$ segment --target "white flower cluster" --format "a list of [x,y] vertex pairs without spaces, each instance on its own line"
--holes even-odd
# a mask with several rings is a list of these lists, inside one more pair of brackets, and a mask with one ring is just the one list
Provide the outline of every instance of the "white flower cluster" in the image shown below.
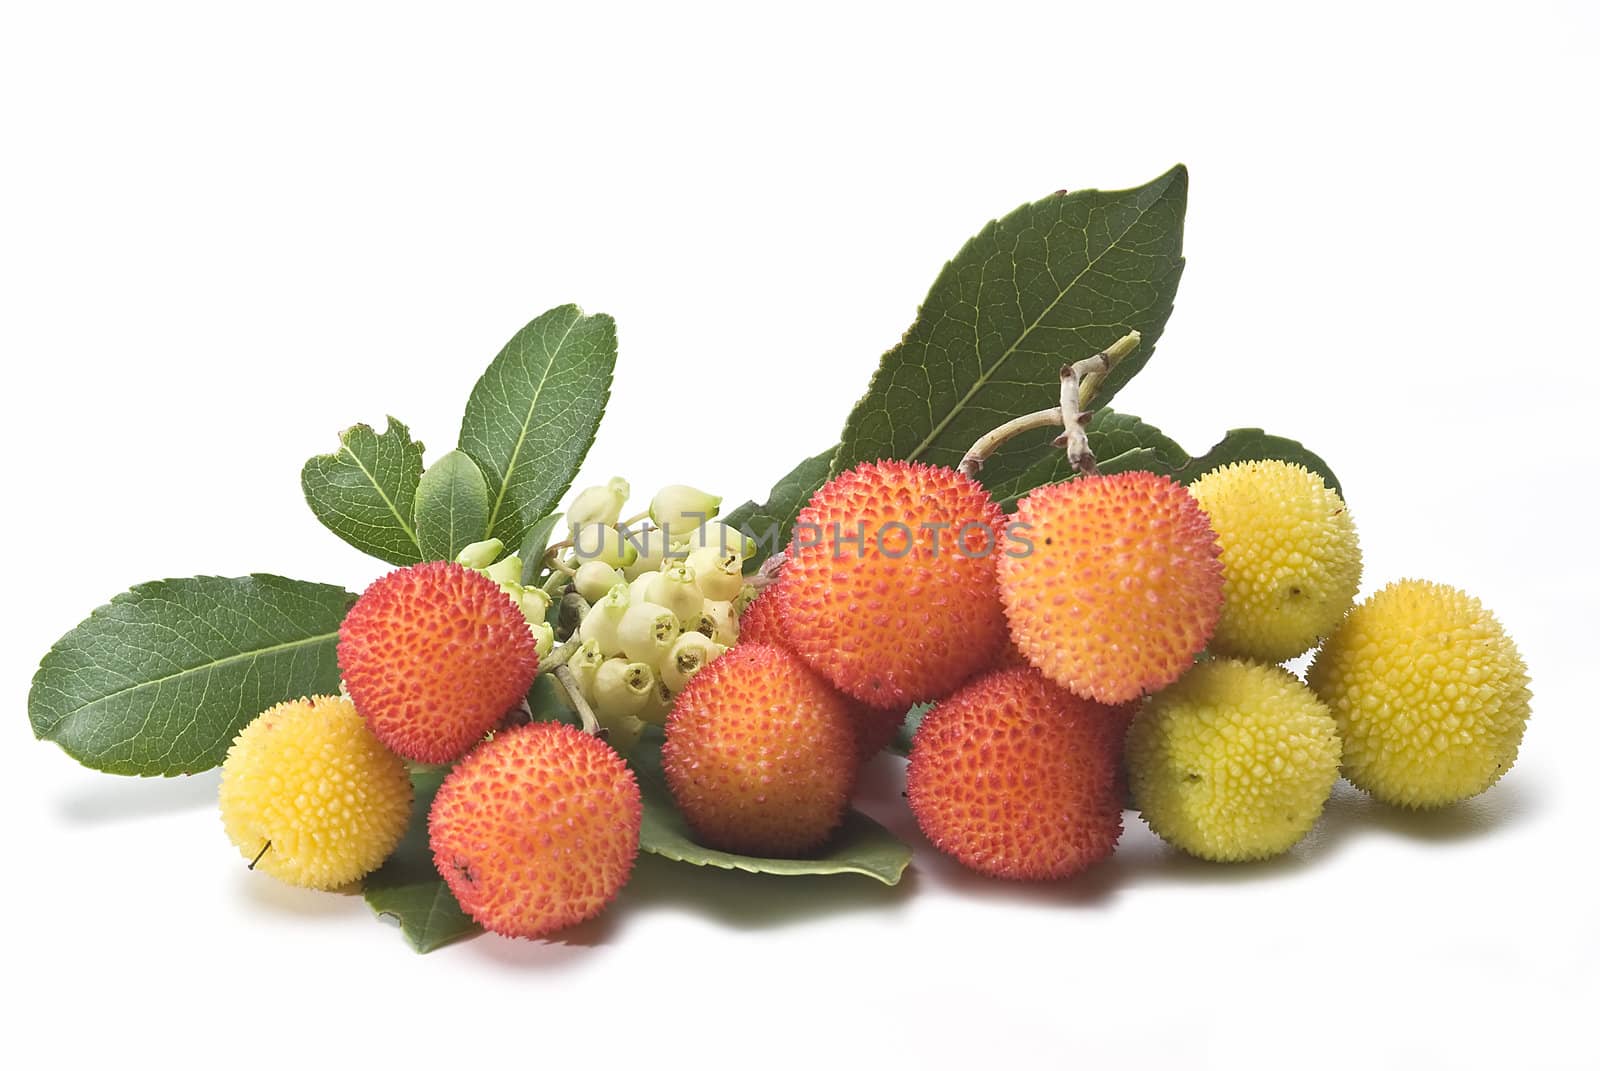
[[722,499],[681,484],[664,488],[653,497],[648,512],[625,522],[620,520],[630,490],[627,481],[617,478],[578,493],[567,510],[571,544],[559,566],[572,572],[572,587],[590,605],[573,639],[580,645],[567,661],[585,697],[614,742],[626,748],[648,723],[663,724],[675,697],[696,673],[738,640],[738,615],[749,598],[743,577],[744,561],[755,551],[755,543],[736,529],[714,519]]

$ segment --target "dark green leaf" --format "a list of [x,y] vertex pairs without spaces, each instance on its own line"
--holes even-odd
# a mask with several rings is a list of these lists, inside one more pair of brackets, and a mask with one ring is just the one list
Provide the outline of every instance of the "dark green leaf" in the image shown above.
[[522,581],[525,586],[533,584],[541,569],[541,563],[544,557],[552,535],[563,515],[559,513],[552,513],[534,524],[528,531],[520,547],[519,556],[523,564]]
[[753,571],[772,554],[786,546],[791,537],[794,522],[811,497],[828,478],[835,447],[802,461],[772,487],[766,503],[758,505],[752,501],[735,508],[725,517],[725,523],[741,530],[756,541],[757,551],[745,564],[746,571]]
[[419,953],[429,952],[453,941],[480,932],[480,927],[465,914],[435,869],[428,840],[427,817],[435,795],[449,768],[431,765],[414,769],[411,776],[414,796],[412,819],[402,840],[385,864],[364,880],[364,899],[377,915],[395,917],[407,942]]
[[1236,461],[1273,459],[1297,464],[1320,474],[1329,487],[1343,496],[1342,486],[1326,461],[1295,440],[1269,434],[1258,428],[1230,429],[1222,441],[1213,446],[1206,454],[1192,460],[1176,477],[1189,484],[1206,473]]
[[530,720],[535,722],[556,721],[572,724],[578,724],[577,714],[566,702],[563,689],[551,673],[541,673],[536,678],[527,696]]
[[481,472],[471,458],[459,449],[442,455],[423,475],[416,491],[415,528],[424,558],[428,560],[453,560],[463,548],[486,537],[489,505],[487,484]]
[[[1138,468],[1172,474],[1191,460],[1178,444],[1139,418],[1107,409],[1095,411],[1088,429],[1090,444],[1102,470],[1108,473]],[[1048,445],[1059,431],[1044,431],[1017,437],[1001,447],[1001,454],[1016,459],[1009,467],[1013,474],[1003,479],[985,478],[984,482],[994,496],[1008,506],[1034,487],[1067,479],[1074,474],[1064,450]],[[1027,465],[1020,464],[1024,459],[1033,459]]]
[[509,547],[520,547],[530,528],[554,509],[572,481],[592,443],[608,398],[616,354],[615,324],[608,315],[584,316],[576,305],[567,305],[545,312],[517,333],[496,357],[471,392],[461,427],[459,446],[476,461],[487,480],[490,503],[488,532]]
[[335,654],[339,625],[356,596],[336,587],[256,574],[239,578],[199,577],[148,582],[116,597],[56,643],[34,676],[27,706],[36,737],[53,740],[82,764],[111,773],[158,776],[194,773],[220,764],[235,734],[261,711],[279,702],[312,694],[338,694],[340,677]]
[[[1187,485],[1213,469],[1236,461],[1276,459],[1295,463],[1320,474],[1333,490],[1342,490],[1330,466],[1319,456],[1294,440],[1268,434],[1259,429],[1233,429],[1204,455],[1194,458],[1159,430],[1133,416],[1101,410],[1089,426],[1090,441],[1103,473],[1142,470],[1165,474]],[[1070,478],[1073,474],[1064,451],[1041,446],[1035,451],[1035,463],[992,489],[1006,510],[1012,509],[1018,499],[1036,487]]]
[[415,495],[422,472],[423,443],[412,441],[406,426],[391,417],[382,436],[363,423],[341,433],[339,452],[311,458],[303,468],[301,482],[306,501],[322,523],[347,543],[368,554],[395,565],[412,565],[422,560],[421,546],[413,525]]
[[[899,458],[955,467],[976,439],[1008,419],[1046,407],[1059,395],[1060,365],[1096,354],[1132,328],[1142,332],[1142,346],[1108,376],[1096,398],[1103,404],[1148,360],[1170,314],[1183,263],[1181,252],[1187,176],[1181,165],[1147,185],[1118,193],[1089,190],[1052,195],[987,225],[944,267],[905,338],[884,356],[869,388],[849,418],[832,469],[836,473],[868,459]],[[1003,483],[1027,465],[1006,455],[989,462],[984,476]]]
[[850,812],[823,852],[809,859],[785,859],[754,857],[719,851],[695,843],[691,830],[674,805],[660,768],[659,735],[650,731],[628,758],[639,779],[643,803],[641,849],[665,858],[694,865],[786,876],[854,873],[865,875],[888,885],[897,884],[911,858],[911,850],[874,821],[855,811]]

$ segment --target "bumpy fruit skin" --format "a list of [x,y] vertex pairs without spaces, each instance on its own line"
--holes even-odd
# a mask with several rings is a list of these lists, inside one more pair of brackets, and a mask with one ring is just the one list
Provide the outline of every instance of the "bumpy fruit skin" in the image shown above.
[[1344,773],[1351,783],[1389,804],[1408,808],[1435,808],[1469,798],[1488,789],[1514,764],[1530,711],[1531,694],[1525,663],[1498,621],[1478,600],[1453,587],[1417,580],[1405,580],[1389,585],[1355,608],[1324,645],[1307,673],[1310,685],[1334,711],[1344,740]]
[[842,821],[858,767],[857,746],[846,701],[789,650],[740,643],[694,676],[677,698],[667,721],[662,760],[666,781],[681,811],[703,844],[724,850],[762,856],[795,857],[819,847]]
[[935,846],[977,872],[1016,881],[1067,877],[1111,854],[1123,828],[1118,773],[1122,721],[1102,706],[1058,688],[1030,666],[982,675],[933,707],[917,730],[907,771],[907,795],[919,825]]
[[1300,655],[1330,633],[1352,606],[1359,587],[1362,561],[1356,530],[1344,501],[1318,474],[1281,460],[1238,462],[1207,473],[1189,487],[1208,517],[1220,543],[1224,575],[1224,601],[1221,616],[1209,645],[1211,652],[1277,663]]
[[991,659],[1004,637],[1004,618],[996,594],[995,562],[1005,551],[1005,517],[984,489],[973,480],[950,469],[900,461],[865,463],[822,486],[798,517],[784,572],[786,633],[791,647],[843,692],[879,709],[902,709],[947,694]]
[[[784,634],[782,582],[767,586],[746,608],[739,620],[739,643],[790,648]],[[879,709],[848,699],[860,760],[864,764],[892,743],[905,720],[907,710],[899,708]]]
[[488,930],[509,937],[536,938],[595,917],[629,880],[638,851],[642,812],[638,782],[622,758],[604,742],[565,723],[542,722],[505,730],[464,758],[443,781],[429,813],[429,838],[436,868],[465,912]]
[[1301,682],[1281,668],[1228,659],[1200,663],[1174,685],[1146,701],[1129,728],[1126,754],[1132,799],[1152,829],[1166,841],[1197,857],[1218,861],[1261,860],[1287,851],[1315,824],[1339,774],[1340,743],[1332,712]]
[[1216,536],[1190,492],[1164,476],[1138,470],[1112,475],[1082,478],[1038,488],[1019,503],[1015,519],[1032,551],[1000,556],[998,568],[1000,587],[1013,641],[1030,662],[1057,683],[1079,695],[1108,704],[1122,703],[1161,689],[1181,676],[1210,638],[1221,610],[1223,577]]
[[346,688],[376,736],[397,754],[422,763],[445,763],[457,758],[478,741],[529,691],[538,667],[537,641],[520,609],[495,582],[477,572],[449,562],[430,562],[394,571],[372,584],[356,603],[341,626],[337,655]]
[[396,847],[408,824],[413,793],[405,764],[378,741],[348,699],[318,696],[279,704],[258,715],[236,736],[222,767],[219,801],[225,832],[247,861],[261,857],[254,867],[290,884],[330,890],[347,884],[378,868]]
[[739,616],[739,639],[742,644],[787,647],[788,643],[784,635],[782,582],[770,584],[761,590]]

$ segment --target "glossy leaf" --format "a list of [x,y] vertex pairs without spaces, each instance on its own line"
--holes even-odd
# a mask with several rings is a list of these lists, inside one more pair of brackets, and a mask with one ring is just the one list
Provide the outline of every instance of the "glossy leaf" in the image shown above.
[[260,574],[237,578],[199,577],[148,582],[116,597],[63,637],[42,660],[27,701],[35,736],[54,741],[82,764],[111,773],[151,776],[195,773],[220,764],[235,734],[261,711],[277,703],[311,694],[338,694],[340,677],[335,654],[339,625],[356,597],[340,588]]
[[[1342,492],[1337,478],[1326,461],[1300,443],[1253,428],[1231,430],[1204,454],[1194,458],[1158,429],[1131,415],[1105,410],[1097,412],[1087,431],[1102,473],[1136,470],[1153,471],[1188,484],[1211,470],[1234,461],[1275,459],[1293,462],[1320,474],[1332,489]],[[1034,451],[1035,463],[1004,482],[990,487],[1007,510],[1013,508],[1017,500],[1035,487],[1071,478],[1074,474],[1063,450],[1041,447]]]
[[453,941],[482,932],[479,926],[463,911],[435,869],[428,841],[427,815],[449,767],[429,766],[414,769],[411,776],[414,796],[412,818],[402,841],[384,865],[364,880],[364,899],[377,915],[396,918],[406,941],[419,953],[429,952]]
[[724,522],[741,530],[755,540],[758,551],[745,562],[746,572],[754,571],[771,555],[784,548],[790,540],[795,520],[812,496],[828,478],[835,447],[804,460],[773,486],[765,503],[747,502],[729,512]]
[[406,425],[390,417],[385,431],[380,435],[367,425],[358,424],[341,433],[339,451],[311,458],[303,467],[301,480],[304,497],[319,520],[336,535],[361,551],[395,565],[412,565],[422,560],[422,550],[413,522],[416,492],[422,473],[423,444],[412,440]]
[[531,527],[551,513],[571,483],[593,441],[608,399],[616,354],[615,322],[603,313],[586,317],[576,305],[564,305],[540,315],[515,335],[491,363],[471,393],[462,422],[459,446],[476,461],[487,481],[490,505],[487,531],[510,548],[520,547]]
[[454,450],[442,456],[423,474],[416,493],[415,526],[423,556],[427,560],[453,560],[463,547],[486,538],[489,506],[487,483],[474,461],[462,451]]
[[[1010,418],[1046,407],[1059,393],[1060,365],[1095,354],[1132,329],[1142,332],[1142,345],[1107,377],[1097,396],[1103,405],[1148,361],[1168,319],[1183,265],[1181,247],[1188,176],[1180,165],[1144,187],[1112,192],[1089,190],[1051,195],[984,227],[942,270],[905,338],[885,355],[867,391],[850,416],[831,470],[837,473],[865,460],[899,458],[955,467],[974,440]],[[1028,464],[1008,456],[995,458],[985,469],[985,478],[1005,482]]]

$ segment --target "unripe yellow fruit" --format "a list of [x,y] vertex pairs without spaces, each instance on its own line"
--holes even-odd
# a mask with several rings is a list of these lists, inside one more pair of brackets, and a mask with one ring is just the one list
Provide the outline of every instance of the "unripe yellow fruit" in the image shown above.
[[1239,462],[1207,473],[1189,487],[1217,533],[1224,572],[1224,605],[1209,648],[1215,653],[1278,663],[1302,654],[1331,632],[1353,604],[1360,582],[1362,563],[1356,530],[1343,500],[1317,473],[1281,460]]
[[1288,850],[1308,832],[1320,815],[1339,773],[1340,745],[1332,712],[1300,681],[1282,669],[1230,659],[1199,663],[1175,684],[1147,700],[1130,727],[1126,753],[1130,788],[1135,804],[1152,829],[1166,841],[1195,856],[1216,861],[1242,861],[1268,858]]
[[348,699],[320,696],[278,704],[259,715],[236,736],[222,767],[220,809],[226,833],[246,860],[259,860],[253,867],[293,885],[326,890],[343,886],[378,868],[396,847],[408,824],[412,798],[411,784],[405,763],[381,744]]
[[1408,808],[1436,808],[1477,795],[1493,785],[1514,763],[1529,714],[1531,694],[1525,663],[1497,620],[1478,600],[1451,586],[1405,579],[1388,586],[1354,609],[1322,648],[1308,672],[1308,683],[1334,711],[1344,739],[1344,774],[1355,785],[1387,803]]

